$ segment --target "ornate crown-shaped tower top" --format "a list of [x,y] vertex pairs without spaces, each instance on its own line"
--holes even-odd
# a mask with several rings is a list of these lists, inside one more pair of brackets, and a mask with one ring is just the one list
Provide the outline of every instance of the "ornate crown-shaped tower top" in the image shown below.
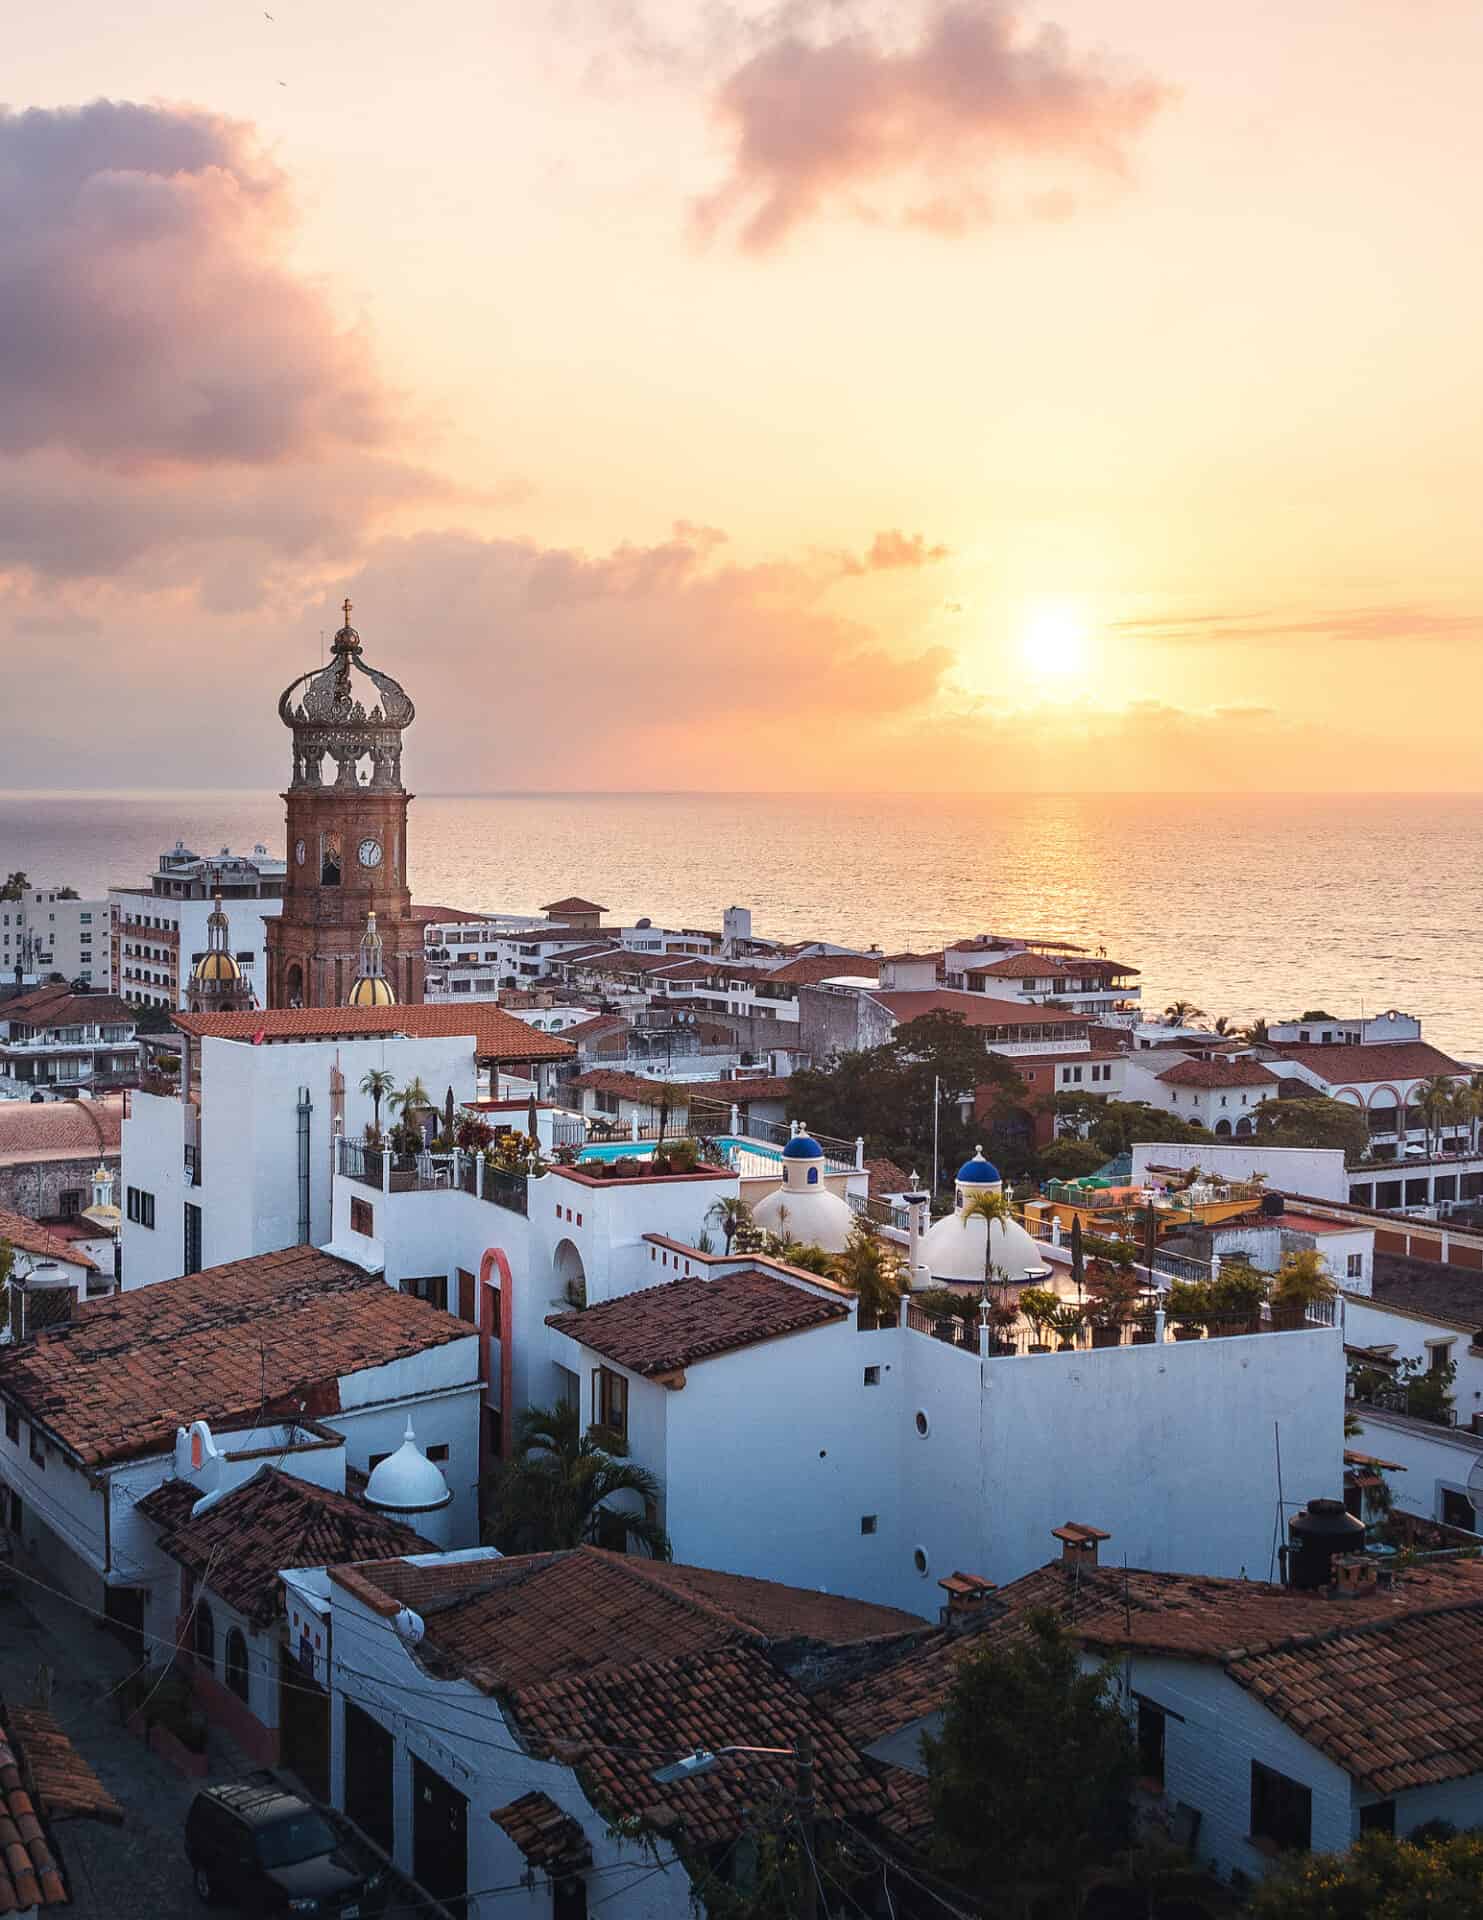
[[[398,789],[401,784],[401,734],[415,717],[414,703],[395,680],[363,663],[361,637],[349,623],[351,602],[343,602],[345,625],[335,634],[330,662],[293,682],[279,698],[279,716],[294,733],[293,787],[297,789],[331,785],[344,788]],[[326,756],[335,763],[336,772],[328,784],[323,776]],[[369,777],[362,783],[357,769],[369,759]]]

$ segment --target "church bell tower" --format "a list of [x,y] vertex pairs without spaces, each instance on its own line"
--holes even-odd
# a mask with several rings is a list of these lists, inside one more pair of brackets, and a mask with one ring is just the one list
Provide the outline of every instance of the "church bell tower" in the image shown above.
[[280,697],[279,716],[293,733],[293,775],[287,793],[287,873],[282,914],[266,921],[269,1007],[346,1005],[360,971],[361,943],[369,922],[379,933],[383,973],[401,1004],[423,999],[423,943],[406,880],[408,795],[401,780],[402,734],[414,717],[414,704],[396,681],[365,664],[348,599],[327,665],[296,680]]

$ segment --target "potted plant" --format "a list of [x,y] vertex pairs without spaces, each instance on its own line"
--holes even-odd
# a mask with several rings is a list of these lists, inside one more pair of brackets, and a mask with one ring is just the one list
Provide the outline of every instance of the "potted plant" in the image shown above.
[[1030,1324],[1034,1337],[1029,1350],[1033,1353],[1045,1353],[1051,1350],[1044,1338],[1060,1305],[1059,1297],[1050,1289],[1030,1286],[1021,1291],[1018,1302],[1019,1310]]
[[992,1330],[991,1353],[998,1355],[1009,1355],[1016,1352],[1016,1343],[1008,1336],[1019,1320],[1019,1308],[1002,1301],[997,1301],[990,1304],[988,1312],[988,1323]]
[[1304,1325],[1308,1310],[1312,1305],[1333,1300],[1339,1291],[1328,1272],[1325,1257],[1314,1248],[1291,1251],[1284,1256],[1275,1279],[1271,1297],[1273,1330],[1296,1330]]
[[1212,1332],[1226,1335],[1259,1332],[1262,1326],[1261,1310],[1266,1294],[1265,1279],[1248,1261],[1228,1259],[1222,1262],[1220,1272],[1210,1287]]
[[1094,1349],[1120,1345],[1123,1327],[1130,1321],[1137,1306],[1140,1291],[1132,1268],[1108,1267],[1099,1263],[1089,1278],[1093,1288],[1086,1312],[1092,1328],[1092,1345]]
[[1177,1280],[1170,1285],[1165,1303],[1165,1310],[1174,1327],[1174,1338],[1179,1341],[1202,1338],[1211,1310],[1210,1290],[1207,1283]]
[[1064,1302],[1057,1307],[1049,1319],[1050,1329],[1057,1335],[1059,1343],[1058,1352],[1074,1351],[1077,1339],[1085,1324],[1085,1310],[1074,1303]]

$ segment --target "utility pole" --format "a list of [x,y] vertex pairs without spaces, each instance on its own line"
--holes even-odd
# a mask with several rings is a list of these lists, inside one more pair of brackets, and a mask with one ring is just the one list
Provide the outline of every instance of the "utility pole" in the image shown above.
[[810,1733],[803,1731],[798,1734],[795,1751],[797,1808],[801,1846],[801,1863],[800,1920],[817,1920],[818,1881],[814,1862],[815,1848],[815,1805],[813,1743]]

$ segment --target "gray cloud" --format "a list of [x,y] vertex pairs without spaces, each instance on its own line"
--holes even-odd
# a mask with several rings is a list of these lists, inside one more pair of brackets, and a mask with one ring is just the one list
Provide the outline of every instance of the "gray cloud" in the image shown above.
[[[1026,32],[1008,6],[935,0],[915,44],[890,48],[858,26],[838,27],[836,9],[804,6],[772,15],[775,37],[745,58],[722,83],[713,101],[715,116],[732,143],[731,174],[695,211],[704,236],[739,225],[741,245],[759,253],[776,246],[805,221],[831,208],[951,233],[982,223],[994,212],[983,182],[987,173],[1011,155],[1121,175],[1128,151],[1166,99],[1166,90],[1149,78],[1120,74],[1099,57],[1073,52],[1064,33],[1052,24]],[[894,205],[891,190],[925,180],[932,190]],[[806,38],[806,24],[819,19],[834,37]]]

